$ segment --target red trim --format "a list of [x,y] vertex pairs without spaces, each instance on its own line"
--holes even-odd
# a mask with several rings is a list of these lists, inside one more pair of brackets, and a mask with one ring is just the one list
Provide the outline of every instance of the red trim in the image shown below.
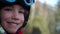
[[18,34],[23,34],[22,30],[18,30]]

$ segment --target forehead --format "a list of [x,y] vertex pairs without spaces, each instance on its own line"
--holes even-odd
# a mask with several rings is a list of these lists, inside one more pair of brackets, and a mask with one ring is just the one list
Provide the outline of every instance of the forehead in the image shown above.
[[11,7],[19,8],[23,9],[23,7],[19,5],[12,5]]

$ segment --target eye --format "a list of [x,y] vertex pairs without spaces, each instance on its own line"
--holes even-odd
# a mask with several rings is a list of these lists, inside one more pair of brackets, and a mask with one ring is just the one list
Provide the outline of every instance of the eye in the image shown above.
[[8,9],[4,9],[4,11],[12,11],[12,9],[6,8]]
[[19,11],[19,13],[24,14],[26,12],[22,11]]

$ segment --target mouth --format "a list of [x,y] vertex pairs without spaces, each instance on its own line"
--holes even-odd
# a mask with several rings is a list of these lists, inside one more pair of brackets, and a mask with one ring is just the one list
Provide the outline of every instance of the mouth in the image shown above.
[[19,25],[21,23],[15,22],[6,22],[12,25]]
[[7,26],[12,29],[15,29],[20,27],[20,23],[18,22],[7,21]]

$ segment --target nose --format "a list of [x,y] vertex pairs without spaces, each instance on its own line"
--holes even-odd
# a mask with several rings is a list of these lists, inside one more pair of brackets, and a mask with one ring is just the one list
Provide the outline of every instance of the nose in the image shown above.
[[19,20],[20,17],[19,16],[17,12],[14,12],[12,16],[12,19],[15,20]]

